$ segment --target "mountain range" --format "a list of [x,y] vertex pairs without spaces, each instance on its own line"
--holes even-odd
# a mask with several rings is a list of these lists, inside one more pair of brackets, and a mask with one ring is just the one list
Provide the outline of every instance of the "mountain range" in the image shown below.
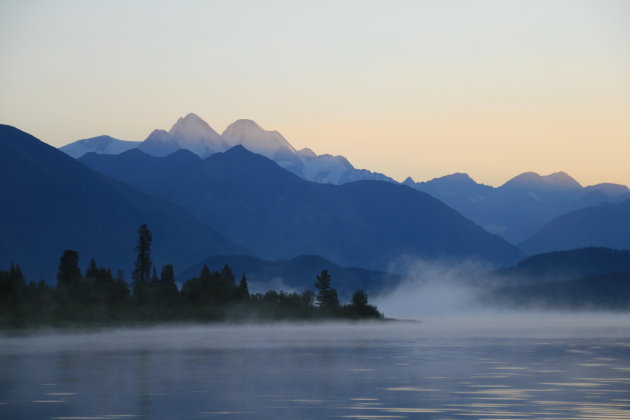
[[181,279],[196,275],[204,263],[216,270],[226,263],[249,275],[253,283],[272,287],[307,288],[321,268],[330,269],[342,294],[361,286],[372,293],[397,284],[396,263],[400,257],[448,260],[479,259],[506,267],[524,256],[518,248],[485,230],[422,189],[472,202],[471,197],[483,196],[482,202],[536,208],[525,196],[539,203],[587,203],[605,199],[609,201],[567,212],[547,222],[537,234],[519,245],[526,253],[552,252],[527,258],[515,266],[472,279],[488,286],[487,298],[517,304],[568,307],[626,308],[630,284],[630,203],[625,186],[610,184],[583,187],[564,172],[545,176],[524,173],[496,189],[475,182],[465,174],[456,174],[424,183],[363,181],[336,184],[307,181],[286,169],[288,159],[283,166],[262,154],[267,143],[289,155],[300,154],[271,132],[269,140],[253,142],[248,130],[257,130],[255,125],[238,123],[219,137],[240,144],[218,153],[205,141],[205,158],[182,147],[155,157],[142,150],[148,145],[118,143],[115,139],[101,138],[98,143],[125,150],[117,154],[86,153],[77,160],[11,126],[0,125],[0,190],[6,199],[0,209],[0,266],[21,263],[28,279],[53,281],[59,258],[65,249],[79,250],[83,267],[91,257],[102,265],[131,272],[138,226],[146,222],[154,234],[153,254],[156,265],[174,263]]
[[252,152],[260,154],[274,161],[287,170],[307,180],[324,183],[340,184],[360,180],[379,180],[395,182],[394,180],[382,174],[361,169],[356,169],[345,157],[326,154],[318,155],[309,149],[296,150],[279,132],[265,130],[252,120],[240,119],[229,125],[222,134],[218,134],[209,124],[194,113],[190,113],[184,117],[179,118],[169,131],[156,129],[142,142],[133,142],[116,139],[109,136],[102,136],[76,141],[59,148],[72,157],[78,158],[89,152],[104,154],[117,154],[135,147],[151,156],[162,157],[182,149],[188,150],[203,158],[225,151],[237,145],[242,145]]
[[164,157],[149,156],[136,147],[118,155],[88,154],[76,160],[14,127],[0,126],[0,186],[4,196],[9,198],[0,210],[0,265],[7,266],[14,262],[24,265],[27,278],[53,281],[59,258],[65,249],[77,249],[84,264],[92,257],[101,265],[131,272],[138,226],[146,222],[154,234],[154,260],[157,265],[173,262],[180,270],[213,255],[245,254],[270,260],[289,259],[302,255],[319,255],[341,265],[386,270],[400,256],[416,256],[428,258],[479,258],[501,265],[517,261],[522,254],[516,247],[482,229],[430,195],[393,183],[378,181],[363,181],[337,185],[316,183],[303,180],[265,157],[239,146],[203,159],[188,150],[181,150]]
[[154,243],[152,252],[156,263],[171,263],[181,267],[190,265],[212,254],[239,253],[245,250],[219,234],[207,223],[189,214],[179,207],[162,199],[142,193],[120,182],[99,174],[72,158],[26,133],[8,125],[0,125],[0,189],[4,201],[0,209],[0,266],[5,267],[12,263],[20,264],[28,280],[54,280],[60,257],[66,248],[79,251],[82,264],[87,264],[89,258],[95,258],[98,264],[125,270],[128,278],[133,266],[138,227],[145,222],[153,231]]
[[560,216],[549,222],[533,237],[521,243],[520,247],[529,254],[559,250],[565,250],[590,246],[595,246],[625,249],[630,249],[630,198],[620,203],[603,203],[599,205],[576,210]]
[[535,255],[522,261],[515,266],[481,276],[477,281],[481,291],[481,298],[488,304],[541,309],[551,309],[625,311],[630,310],[630,251],[596,247],[590,247],[563,251],[557,251]]
[[[566,173],[559,172],[543,176],[530,171],[516,176],[499,187],[493,187],[475,182],[468,174],[457,173],[423,182],[415,182],[410,176],[402,184],[434,196],[490,232],[498,235],[514,244],[520,244],[537,234],[541,228],[556,218],[572,211],[605,203],[619,203],[630,198],[630,189],[623,185],[607,183],[584,187]],[[359,180],[380,180],[395,183],[393,179],[382,174],[362,169],[356,169],[344,156],[318,155],[308,148],[297,150],[278,132],[265,130],[253,121],[244,119],[238,120],[231,124],[220,134],[199,117],[192,113],[177,120],[169,131],[155,130],[142,142],[129,142],[102,136],[78,141],[65,146],[60,149],[77,159],[89,152],[100,154],[117,154],[135,148],[155,157],[163,157],[180,150],[188,150],[203,158],[225,151],[238,145],[272,160],[285,169],[306,180],[339,185]],[[596,243],[579,243],[583,245],[611,245],[617,242],[604,240]],[[543,247],[536,250],[551,250]]]
[[221,234],[249,250],[253,256],[268,259],[289,259],[301,255],[318,255],[343,265],[385,270],[398,258],[404,256],[432,258],[477,258],[500,264],[515,262],[521,255],[519,249],[497,236],[490,234],[438,200],[425,193],[394,183],[378,181],[360,181],[338,185],[309,182],[289,172],[264,156],[250,152],[241,145],[222,153],[217,153],[203,159],[187,150],[180,150],[163,158],[151,156],[136,148],[118,155],[86,154],[78,160],[89,167],[145,193],[169,199],[196,217],[213,226]]
[[536,283],[554,281],[566,281],[595,276],[617,273],[630,273],[630,250],[625,250],[602,247],[585,247],[561,251],[555,251],[542,253],[526,258],[514,266],[498,270],[494,274],[500,278],[505,279],[512,283]]
[[[620,202],[630,198],[630,189],[623,185],[615,184],[601,184],[584,187],[566,173],[560,172],[544,176],[531,172],[526,172],[515,177],[497,188],[475,182],[468,174],[458,173],[438,178],[425,182],[415,182],[410,178],[405,179],[404,184],[416,189],[426,192],[441,200],[490,232],[497,234],[516,244],[524,241],[535,235],[540,229],[555,218],[572,211],[609,202]],[[582,246],[595,245],[610,246],[606,243],[583,243]]]

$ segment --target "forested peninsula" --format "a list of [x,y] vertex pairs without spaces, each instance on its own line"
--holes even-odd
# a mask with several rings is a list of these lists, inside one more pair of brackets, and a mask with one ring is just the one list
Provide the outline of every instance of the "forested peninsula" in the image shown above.
[[152,234],[146,224],[139,227],[134,270],[129,283],[120,269],[115,275],[110,268],[98,266],[94,259],[90,260],[87,269],[82,273],[79,266],[79,253],[73,250],[66,250],[60,258],[55,287],[43,282],[26,282],[19,264],[15,263],[7,270],[0,272],[0,327],[7,328],[121,325],[173,322],[219,322],[294,321],[384,319],[375,306],[369,304],[367,294],[362,290],[355,291],[348,304],[340,303],[337,292],[332,286],[332,278],[325,268],[314,280],[314,290],[307,290],[301,293],[271,290],[264,293],[250,293],[246,273],[237,278],[227,264],[219,271],[212,271],[204,266],[198,276],[187,280],[179,288],[175,280],[174,267],[170,264],[162,266],[159,274],[151,259]]

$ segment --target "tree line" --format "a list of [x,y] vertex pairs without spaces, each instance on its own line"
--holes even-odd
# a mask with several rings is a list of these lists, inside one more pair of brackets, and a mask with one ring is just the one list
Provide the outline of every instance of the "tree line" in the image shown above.
[[380,319],[384,318],[376,307],[368,303],[368,296],[363,290],[356,290],[348,304],[341,304],[329,273],[325,270],[315,277],[314,290],[307,290],[301,293],[270,290],[264,293],[250,293],[246,273],[242,274],[238,280],[228,265],[215,272],[204,265],[198,276],[187,280],[178,288],[175,280],[174,267],[170,264],[162,266],[159,273],[151,258],[152,233],[145,224],[138,229],[135,264],[130,283],[126,281],[122,269],[114,274],[110,268],[98,266],[94,259],[90,260],[84,273],[80,272],[78,251],[66,250],[60,258],[54,288],[43,282],[26,282],[19,265],[13,263],[7,271],[0,271],[0,325],[15,327],[35,325],[98,324],[122,324],[137,322],[252,320]]

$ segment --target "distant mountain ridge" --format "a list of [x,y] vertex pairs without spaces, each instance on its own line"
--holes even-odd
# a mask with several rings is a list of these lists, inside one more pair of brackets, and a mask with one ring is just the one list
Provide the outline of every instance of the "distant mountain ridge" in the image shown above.
[[0,270],[14,262],[21,265],[28,280],[54,282],[59,260],[64,250],[73,249],[79,252],[81,265],[85,266],[90,258],[95,258],[98,264],[116,269],[124,269],[128,280],[133,269],[134,251],[139,225],[147,223],[153,234],[153,261],[157,265],[171,263],[183,268],[211,254],[246,252],[244,249],[218,234],[210,225],[166,200],[143,193],[88,168],[76,160],[30,135],[10,126],[0,124],[0,189],[4,198],[0,211]]
[[288,259],[305,254],[318,255],[342,265],[384,270],[396,259],[405,256],[422,256],[428,258],[478,258],[500,264],[514,262],[521,257],[520,251],[502,239],[485,231],[430,195],[397,184],[377,181],[362,181],[337,185],[316,183],[303,180],[261,155],[252,153],[241,145],[203,159],[188,151],[182,150],[162,158],[150,156],[139,150],[131,150],[119,155],[86,154],[79,161],[91,168],[128,184],[144,192],[167,198],[216,227],[222,235],[249,249],[252,255],[266,259]]
[[438,178],[425,182],[415,182],[410,178],[405,179],[404,184],[430,194],[444,202],[489,231],[500,235],[513,243],[519,243],[533,236],[547,223],[556,217],[574,210],[600,204],[606,202],[620,202],[630,197],[630,189],[624,185],[614,184],[601,184],[583,187],[574,179],[564,172],[559,172],[544,176],[531,172],[526,172],[515,177],[496,188],[476,182],[466,174],[458,173]]
[[550,221],[535,235],[518,245],[529,254],[593,246],[626,249],[630,249],[630,198],[620,203],[605,203],[595,206],[583,208],[564,214]]
[[[546,224],[555,218],[575,210],[598,205],[605,202],[617,203],[630,198],[630,189],[623,185],[607,183],[584,187],[564,171],[542,176],[534,172],[525,172],[509,180],[498,188],[478,183],[467,174],[457,173],[423,182],[416,182],[409,176],[403,184],[436,197],[491,233],[499,235],[513,244],[518,244],[532,237]],[[239,145],[250,151],[269,158],[285,169],[306,180],[338,185],[361,180],[378,180],[396,183],[391,177],[364,169],[356,169],[345,157],[325,154],[318,155],[308,148],[297,150],[277,131],[267,131],[252,120],[240,119],[231,124],[220,134],[197,115],[191,113],[178,119],[170,130],[155,130],[142,142],[125,142],[105,136],[74,142],[60,149],[77,158],[89,152],[101,154],[117,154],[135,147],[152,156],[163,157],[180,150],[188,150],[203,158],[222,152]]]
[[538,254],[530,257],[509,268],[482,275],[478,281],[483,287],[482,296],[487,304],[497,304],[510,307],[524,307],[542,309],[627,311],[630,307],[630,251],[599,247],[589,247]]
[[240,145],[251,151],[273,160],[284,168],[307,180],[324,183],[340,184],[361,180],[378,180],[396,182],[385,175],[363,169],[356,169],[345,157],[326,154],[318,155],[309,149],[296,150],[279,132],[265,130],[252,120],[240,119],[229,125],[222,134],[218,134],[208,123],[194,113],[190,113],[184,117],[179,118],[169,131],[156,129],[142,142],[128,142],[104,136],[75,141],[59,149],[76,158],[91,152],[102,154],[118,154],[135,147],[152,156],[162,157],[181,149],[188,150],[203,158],[225,151],[235,146]]
[[551,281],[564,281],[601,275],[617,273],[630,273],[630,250],[608,248],[602,247],[587,247],[558,251],[547,252],[534,255],[521,261],[515,266],[497,271],[499,276],[508,278],[512,281],[538,282]]
[[76,159],[88,153],[118,154],[137,147],[142,142],[136,141],[128,141],[116,139],[110,136],[104,135],[87,139],[79,140],[63,147],[59,149]]

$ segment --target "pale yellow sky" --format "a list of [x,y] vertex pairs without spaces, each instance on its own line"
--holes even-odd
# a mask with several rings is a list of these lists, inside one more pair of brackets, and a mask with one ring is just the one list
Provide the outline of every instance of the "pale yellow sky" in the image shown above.
[[168,128],[179,116],[195,111],[219,132],[237,118],[252,118],[265,128],[279,130],[296,148],[309,147],[320,153],[344,154],[356,166],[382,172],[402,181],[408,175],[420,181],[454,172],[467,172],[478,181],[497,186],[520,172],[531,170],[544,174],[563,170],[585,185],[601,182],[630,183],[630,2],[622,0],[350,1],[58,1],[0,0],[0,121],[28,131],[54,146],[106,133],[121,139],[143,140],[153,128]]

